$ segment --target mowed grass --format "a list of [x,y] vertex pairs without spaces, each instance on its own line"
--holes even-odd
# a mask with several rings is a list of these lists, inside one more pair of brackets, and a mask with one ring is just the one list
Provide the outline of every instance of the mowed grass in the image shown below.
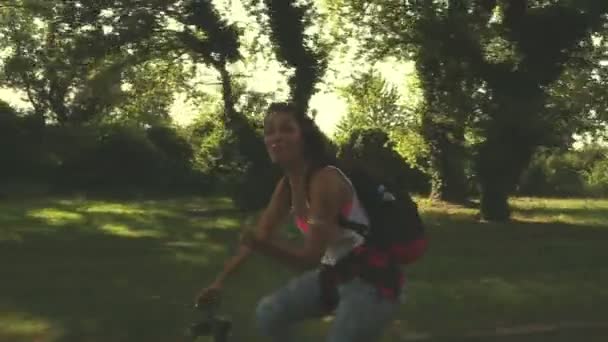
[[[33,200],[3,200],[0,204],[0,342],[183,341],[184,329],[199,316],[190,309],[194,294],[211,280],[235,247],[240,227],[252,222],[252,215],[235,212],[229,200],[221,198],[124,201],[75,198],[46,198]],[[408,295],[397,320],[389,329],[384,341],[412,340],[417,337],[427,341],[606,341],[608,331],[608,200],[512,199],[515,222],[508,224],[478,223],[475,209],[418,200],[428,228],[431,245],[426,258],[408,269]],[[290,270],[265,257],[255,257],[229,282],[222,308],[234,321],[233,341],[262,341],[253,328],[252,314],[257,300],[293,275]],[[301,333],[311,341],[321,341],[329,322],[304,324]]]

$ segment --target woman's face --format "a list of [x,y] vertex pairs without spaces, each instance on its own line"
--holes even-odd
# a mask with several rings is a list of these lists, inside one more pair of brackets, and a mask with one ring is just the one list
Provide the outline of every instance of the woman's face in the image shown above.
[[264,141],[270,158],[272,162],[285,165],[292,163],[297,160],[302,158],[303,144],[301,130],[292,113],[286,112],[272,112],[266,117],[264,127]]

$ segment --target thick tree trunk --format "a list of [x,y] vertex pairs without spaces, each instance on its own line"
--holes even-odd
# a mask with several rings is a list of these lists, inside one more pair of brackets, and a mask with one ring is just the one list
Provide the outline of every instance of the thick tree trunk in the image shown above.
[[[510,220],[511,213],[508,202],[509,193],[515,188],[518,179],[513,175],[517,172],[513,166],[513,158],[517,152],[511,154],[507,151],[508,147],[491,141],[489,141],[483,144],[479,153],[477,163],[477,171],[479,179],[481,196],[480,203],[480,214],[482,219],[486,221],[505,222]],[[503,144],[510,144],[507,140]]]
[[273,167],[267,155],[266,148],[263,142],[263,138],[257,134],[254,128],[243,113],[237,111],[234,106],[235,100],[230,75],[225,66],[216,67],[221,76],[223,101],[224,105],[224,124],[235,136],[236,147],[242,158],[244,170],[239,178],[231,187],[230,192],[236,206],[243,210],[258,210],[263,208],[268,202],[280,175],[277,168]]
[[495,114],[496,120],[492,122],[487,134],[486,140],[481,144],[476,157],[476,169],[481,189],[481,216],[483,220],[504,222],[510,220],[510,211],[507,197],[516,189],[522,174],[529,163],[537,146],[539,146],[542,126],[532,120],[530,113],[538,109],[538,104],[542,102],[508,98],[501,102],[500,112]]
[[483,220],[495,222],[506,222],[510,220],[511,212],[508,201],[509,193],[501,184],[491,182],[481,185],[481,194],[480,213]]
[[453,143],[444,141],[443,143],[439,143],[431,149],[431,165],[432,169],[431,180],[431,198],[454,203],[464,203],[467,198],[467,192],[466,179],[464,171],[464,148]]
[[[416,66],[421,82],[425,104],[422,113],[422,134],[430,150],[431,184],[431,198],[454,203],[465,203],[468,195],[465,168],[466,153],[465,146],[465,130],[472,107],[471,101],[467,100],[474,88],[472,81],[462,66],[455,63],[444,63],[442,59],[451,58],[454,42],[444,37],[435,37],[441,40],[441,48],[438,56],[437,43],[421,46]],[[447,24],[438,20],[435,24],[439,26]]]
[[451,125],[442,124],[435,122],[432,114],[426,113],[423,118],[423,134],[430,150],[431,182],[431,198],[454,203],[464,203],[467,198],[467,192],[466,179],[464,169],[465,154],[464,145],[464,131],[463,127],[455,127]]

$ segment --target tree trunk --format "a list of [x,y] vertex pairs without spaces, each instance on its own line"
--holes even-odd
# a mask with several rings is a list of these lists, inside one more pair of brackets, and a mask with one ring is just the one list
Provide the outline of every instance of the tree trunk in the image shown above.
[[236,147],[241,157],[244,170],[240,176],[229,190],[236,206],[242,210],[261,210],[267,203],[280,177],[279,170],[273,166],[268,157],[262,137],[258,134],[245,115],[234,108],[235,100],[230,75],[224,65],[216,67],[221,76],[223,101],[224,105],[224,124],[235,136]]
[[451,125],[443,124],[433,121],[435,116],[429,113],[425,113],[423,119],[423,134],[430,150],[431,182],[431,198],[454,203],[464,203],[467,198],[467,189],[464,168],[465,153],[464,146],[464,128]]
[[515,187],[518,180],[516,162],[521,156],[520,148],[514,146],[509,136],[504,132],[510,130],[497,128],[492,131],[485,142],[481,144],[477,157],[476,164],[477,174],[479,178],[481,197],[480,209],[481,219],[488,221],[505,222],[510,220],[510,211],[508,201],[508,195]]
[[229,124],[234,119],[235,113],[234,103],[231,79],[230,74],[226,68],[225,61],[222,64],[216,67],[219,72],[221,77],[222,89],[222,97],[224,105],[224,119],[226,124]]
[[483,220],[494,222],[506,222],[510,220],[511,212],[508,202],[508,192],[501,184],[490,182],[481,186],[481,194],[480,213]]
[[431,166],[432,170],[431,179],[431,198],[454,203],[464,203],[467,198],[467,192],[466,179],[464,171],[464,152],[462,147],[449,142],[444,142],[443,144],[439,143],[438,146],[431,148]]
[[[473,84],[463,67],[457,63],[444,63],[442,59],[454,58],[451,55],[453,42],[442,37],[434,37],[441,40],[441,50],[437,51],[436,43],[421,46],[416,66],[421,83],[425,104],[422,110],[422,134],[430,150],[431,182],[431,198],[454,203],[465,203],[467,199],[467,183],[465,173],[465,130],[472,107],[471,102],[467,100],[474,88]],[[438,20],[435,24],[439,26],[447,24]]]
[[502,113],[501,117],[507,120],[496,120],[489,131],[486,140],[481,145],[477,153],[476,161],[476,169],[481,190],[481,215],[484,220],[504,222],[510,220],[510,212],[508,202],[508,197],[516,188],[525,169],[529,164],[535,149],[539,144],[538,137],[541,133],[535,129],[532,120],[525,120],[525,108],[520,107],[519,117],[514,112],[509,113]]
[[[517,183],[517,177],[513,176],[516,171],[512,165],[514,155],[509,155],[500,145],[489,143],[484,143],[479,154],[477,164],[477,173],[480,180],[480,190],[481,194],[480,205],[480,210],[481,218],[486,221],[505,222],[510,220],[511,213],[508,202],[509,193],[514,189]],[[504,143],[509,144],[506,140]]]
[[528,166],[536,149],[551,135],[549,124],[537,115],[544,109],[545,97],[541,89],[522,83],[515,93],[512,88],[493,88],[495,106],[490,114],[491,119],[486,124],[485,141],[480,145],[476,158],[476,169],[480,182],[482,194],[481,212],[482,218],[491,221],[506,221],[510,219],[510,213],[507,200],[509,194],[515,191],[524,171]]

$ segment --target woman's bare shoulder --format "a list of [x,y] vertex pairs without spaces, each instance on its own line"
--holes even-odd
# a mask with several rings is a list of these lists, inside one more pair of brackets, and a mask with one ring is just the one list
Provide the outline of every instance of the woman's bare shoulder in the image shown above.
[[323,190],[334,194],[345,195],[350,193],[350,188],[343,175],[339,170],[333,167],[324,167],[313,174],[311,178],[311,188],[323,191]]

